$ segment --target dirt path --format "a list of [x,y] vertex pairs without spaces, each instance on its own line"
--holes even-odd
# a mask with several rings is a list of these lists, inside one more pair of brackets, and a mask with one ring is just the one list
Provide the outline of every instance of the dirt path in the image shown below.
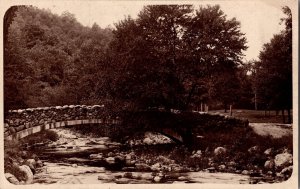
[[292,136],[293,131],[292,129],[292,125],[288,124],[267,123],[249,123],[249,126],[258,134],[264,136],[270,135],[275,138],[280,138],[286,136]]

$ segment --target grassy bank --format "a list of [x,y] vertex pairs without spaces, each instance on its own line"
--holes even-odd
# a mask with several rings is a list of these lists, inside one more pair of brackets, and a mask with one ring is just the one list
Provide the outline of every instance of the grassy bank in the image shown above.
[[[233,116],[237,118],[242,118],[247,119],[250,121],[248,122],[257,123],[283,123],[283,119],[281,114],[281,110],[276,116],[276,111],[272,110],[273,111],[255,110],[238,109],[234,109],[232,112],[232,116]],[[225,115],[230,115],[229,109],[225,114],[224,110],[211,110],[208,112],[213,113],[219,113]],[[285,110],[285,118],[287,122],[287,113]],[[292,112],[291,110],[291,114],[292,116]]]

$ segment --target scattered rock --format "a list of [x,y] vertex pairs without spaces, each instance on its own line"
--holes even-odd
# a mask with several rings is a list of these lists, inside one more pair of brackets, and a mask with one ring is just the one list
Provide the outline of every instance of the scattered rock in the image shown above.
[[27,159],[24,164],[28,166],[29,166],[29,167],[32,171],[34,174],[35,170],[35,169],[37,165],[35,159]]
[[187,177],[183,176],[181,176],[177,178],[179,181],[183,181],[188,180]]
[[19,155],[24,159],[26,159],[28,157],[28,153],[25,151],[20,151]]
[[115,161],[118,162],[124,162],[125,160],[126,159],[122,156],[115,156]]
[[105,175],[100,175],[98,176],[98,180],[109,180],[112,178],[108,175],[107,175],[103,174]]
[[292,164],[293,158],[292,154],[288,153],[284,153],[280,154],[277,154],[275,157],[275,164],[276,168],[282,168],[287,166],[291,164]]
[[76,164],[72,164],[72,167],[77,168],[79,166]]
[[243,175],[249,175],[251,173],[247,170],[244,170],[240,173]]
[[216,171],[215,167],[210,167],[206,169],[210,172],[215,172]]
[[226,167],[223,163],[222,165],[219,165],[218,168],[220,171],[225,171]]
[[279,173],[286,176],[290,176],[292,174],[293,170],[293,166],[288,166],[290,167],[287,167],[283,169],[281,169],[283,170]]
[[148,174],[142,174],[141,177],[141,179],[146,180],[152,180],[153,176]]
[[118,184],[128,184],[129,182],[129,180],[125,178],[119,178],[114,181]]
[[19,171],[24,174],[25,178],[24,179],[26,180],[24,180],[26,184],[28,184],[32,183],[33,179],[33,174],[29,166],[25,165],[21,165],[20,167],[19,165]]
[[236,162],[232,161],[231,161],[226,165],[233,167],[234,167],[238,164]]
[[13,175],[10,173],[5,173],[5,177],[10,183],[18,185],[19,184],[20,184],[19,180]]
[[87,142],[86,141],[86,145],[95,145],[100,144],[92,140]]
[[276,173],[276,177],[280,178],[284,178],[284,175],[280,173]]
[[166,156],[158,156],[158,158],[157,158],[159,162],[163,163],[164,164],[174,164],[175,162],[175,161],[165,157]]
[[114,153],[112,152],[110,152],[106,155],[109,157],[115,156],[114,155]]
[[193,158],[201,158],[202,156],[202,151],[201,150],[197,150],[197,151],[193,153],[190,157]]
[[227,149],[223,147],[217,147],[216,149],[215,147],[214,154],[215,156],[219,157],[225,155],[227,153]]
[[108,164],[114,164],[115,162],[115,158],[113,157],[109,157],[105,159]]
[[136,163],[135,165],[137,170],[140,171],[147,171],[151,170],[151,167],[148,165],[144,163]]
[[122,171],[136,171],[136,168],[134,167],[124,167],[123,166]]
[[256,154],[260,152],[260,147],[258,146],[254,146],[250,148],[249,147],[248,152],[251,154]]
[[275,165],[275,163],[273,159],[269,160],[267,160],[264,165],[264,168],[268,170],[270,170],[274,169]]
[[99,154],[90,154],[89,158],[91,159],[98,160],[102,160],[103,159],[103,155],[101,153]]
[[169,167],[171,167],[171,171],[176,172],[182,172],[183,169],[180,165],[176,164],[170,164]]
[[153,179],[153,181],[157,183],[161,182],[162,178],[163,177],[157,176],[156,175]]
[[144,139],[143,142],[144,143],[148,145],[150,145],[154,142],[149,138],[148,137]]
[[151,169],[153,171],[160,171],[161,169],[161,164],[159,163],[157,163],[153,165],[152,164]]
[[139,179],[139,181],[142,177],[142,174],[138,173],[134,173],[136,174],[132,174],[132,178],[135,179]]
[[128,172],[124,173],[124,176],[122,177],[129,178],[133,178],[133,176],[132,172]]
[[275,151],[271,148],[269,148],[265,150],[264,153],[266,156],[272,156],[274,152]]

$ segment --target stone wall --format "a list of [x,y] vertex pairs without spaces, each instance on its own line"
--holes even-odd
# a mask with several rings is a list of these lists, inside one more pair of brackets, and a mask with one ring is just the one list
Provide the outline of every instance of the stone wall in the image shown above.
[[[91,106],[81,105],[64,105],[66,106],[61,106],[37,108],[33,108],[14,110],[9,111],[5,116],[4,125],[4,136],[7,140],[23,138],[24,137],[42,130],[71,125],[96,124],[117,125],[121,125],[121,118],[117,116],[109,116],[105,112],[104,106],[96,105]],[[248,120],[242,120],[231,117],[219,115],[213,115],[206,113],[197,113],[161,112],[152,112],[154,113],[149,112],[145,114],[149,114],[151,119],[148,120],[148,125],[138,121],[138,119],[130,119],[131,124],[125,123],[124,128],[120,129],[126,130],[132,132],[137,128],[145,130],[158,127],[171,128],[176,131],[179,127],[182,131],[182,127],[199,128],[197,127],[204,129],[208,127],[220,127],[224,128],[236,126],[248,126]],[[158,116],[163,117],[163,119],[159,119]],[[168,122],[170,124],[165,124],[164,122]]]
[[46,129],[54,128],[68,125],[91,124],[97,123],[120,124],[120,117],[104,116],[104,106],[97,105],[91,106],[79,105],[73,106],[75,105],[66,106],[45,107],[41,108],[33,108],[14,110],[9,111],[7,115],[5,115],[4,126],[4,137],[9,140],[14,138],[15,139],[22,138],[26,136],[40,131]]

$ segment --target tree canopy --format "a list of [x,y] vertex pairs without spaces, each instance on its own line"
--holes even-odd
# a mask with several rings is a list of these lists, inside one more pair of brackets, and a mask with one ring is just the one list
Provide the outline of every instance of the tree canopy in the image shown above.
[[203,103],[214,105],[222,105],[226,111],[227,105],[234,104],[240,107],[249,107],[253,104],[252,99],[255,93],[258,97],[260,105],[268,106],[278,109],[286,109],[291,108],[292,98],[292,73],[292,26],[291,13],[287,6],[283,9],[287,16],[281,20],[286,26],[285,30],[274,36],[270,42],[266,44],[260,54],[259,59],[254,65],[254,74],[248,76],[248,68],[243,59],[243,52],[247,49],[245,36],[240,29],[240,23],[234,18],[228,18],[218,5],[195,7],[191,5],[146,5],[139,13],[135,19],[128,16],[116,24],[114,28],[101,28],[95,23],[90,27],[86,27],[79,23],[73,14],[66,12],[60,15],[53,14],[48,10],[43,10],[30,6],[19,6],[11,7],[7,12],[4,19],[4,82],[5,110],[9,109],[70,104],[104,104],[109,110],[114,112],[124,110],[144,110],[150,108],[180,109],[185,110],[194,108]]
[[[291,11],[288,7],[284,7],[283,10],[287,17],[282,19],[285,25],[285,29],[280,33],[273,36],[269,43],[264,44],[263,49],[260,53],[259,57],[259,61],[256,62],[255,69],[256,74],[255,87],[256,92],[261,103],[267,108],[272,108],[280,110],[288,110],[288,114],[292,106],[292,18]],[[289,115],[289,122],[291,121]]]

